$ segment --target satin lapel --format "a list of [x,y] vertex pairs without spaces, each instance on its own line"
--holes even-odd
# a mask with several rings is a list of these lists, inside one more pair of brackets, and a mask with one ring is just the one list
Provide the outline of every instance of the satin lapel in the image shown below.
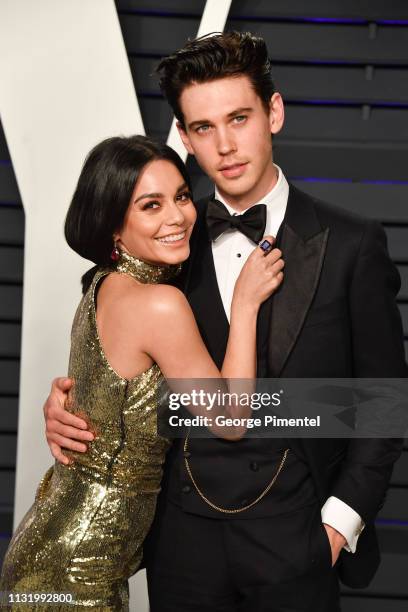
[[270,376],[279,377],[297,339],[316,291],[321,271],[328,239],[329,229],[322,229],[318,221],[311,198],[291,186],[287,210],[282,230],[281,247],[285,263],[283,284],[273,299],[269,343],[269,360]]
[[210,239],[209,239],[205,222],[205,215],[206,203],[204,203],[197,218],[196,234],[192,246],[188,273],[186,278],[185,291],[204,340],[211,355],[220,368],[225,353],[229,330],[229,323],[223,305],[217,281]]

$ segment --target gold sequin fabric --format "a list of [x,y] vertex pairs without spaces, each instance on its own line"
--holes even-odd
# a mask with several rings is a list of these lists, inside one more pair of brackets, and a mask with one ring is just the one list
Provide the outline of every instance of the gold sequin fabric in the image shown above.
[[[72,594],[74,604],[13,604],[8,610],[82,610],[88,608],[107,612],[128,610],[128,579],[139,567],[142,555],[142,545],[153,518],[162,475],[162,467],[169,442],[157,435],[157,406],[164,389],[162,374],[156,364],[130,381],[121,378],[107,362],[98,337],[95,312],[95,290],[100,280],[112,270],[98,270],[90,288],[81,301],[73,323],[69,372],[75,383],[69,398],[68,409],[86,419],[96,435],[86,454],[67,452],[74,462],[68,467],[57,463],[49,470],[38,488],[35,501],[17,529],[10,544],[3,566],[0,590],[15,593],[42,593],[46,592]],[[120,258],[116,271],[132,275],[142,282],[161,282],[168,272],[140,279],[140,261]]]
[[116,272],[129,274],[142,283],[152,284],[157,283],[163,283],[171,279],[181,272],[182,264],[168,265],[159,265],[143,261],[132,256],[125,252],[121,252],[116,267]]

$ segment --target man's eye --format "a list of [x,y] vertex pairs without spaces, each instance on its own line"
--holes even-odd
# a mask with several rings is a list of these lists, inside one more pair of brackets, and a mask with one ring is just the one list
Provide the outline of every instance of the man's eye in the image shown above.
[[152,209],[154,209],[160,207],[160,203],[156,201],[150,201],[152,202],[148,202],[143,206],[143,210]]
[[233,121],[236,123],[243,123],[247,118],[248,117],[244,115],[234,116]]
[[196,129],[197,134],[198,133],[200,133],[207,132],[209,130],[210,126],[208,124],[204,124],[200,126]]

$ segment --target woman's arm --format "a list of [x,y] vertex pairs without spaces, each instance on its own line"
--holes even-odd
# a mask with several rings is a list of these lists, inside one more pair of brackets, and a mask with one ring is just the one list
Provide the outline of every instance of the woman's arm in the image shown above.
[[[256,323],[259,306],[279,285],[283,279],[281,253],[276,248],[265,257],[261,249],[256,248],[245,264],[237,281],[231,308],[231,320],[229,338],[225,357],[221,372],[216,368],[202,340],[192,312],[184,295],[173,287],[162,285],[138,287],[131,278],[122,278],[114,291],[109,291],[108,282],[117,282],[114,274],[103,282],[98,295],[98,323],[100,336],[108,359],[113,367],[125,378],[132,378],[156,361],[167,378],[255,379],[256,373]],[[64,400],[72,382],[68,379],[56,379],[44,407],[47,440],[54,458],[63,463],[70,462],[60,448],[66,448],[81,452],[87,451],[86,443],[93,439],[93,434],[87,430],[86,422],[64,409]],[[104,293],[111,300],[104,300]],[[128,287],[122,286],[127,281]]]
[[[217,368],[205,347],[189,304],[182,292],[171,286],[162,285],[150,286],[146,295],[146,307],[149,314],[143,327],[143,336],[140,340],[140,349],[151,357],[159,366],[165,377],[170,379],[185,378],[211,378],[215,379],[226,378],[254,379],[256,375],[256,329],[257,317],[260,305],[276,290],[283,278],[281,252],[276,248],[266,256],[260,248],[256,248],[246,262],[236,283],[231,309],[231,322],[226,353],[221,372]],[[133,316],[131,325],[137,327],[137,316]]]
[[[243,268],[235,287],[231,310],[231,322],[226,354],[221,371],[218,370],[205,347],[192,312],[184,295],[173,287],[165,286],[152,287],[148,298],[151,317],[144,328],[143,349],[159,366],[165,377],[172,380],[172,386],[177,383],[180,392],[188,392],[188,387],[194,388],[203,378],[212,379],[205,384],[205,391],[225,390],[231,393],[252,393],[256,374],[256,337],[257,317],[260,305],[279,285],[283,278],[281,253],[277,248],[265,256],[262,250],[258,248],[253,252]],[[212,408],[211,416],[223,415],[243,418],[249,416],[251,409],[232,402],[229,406],[216,406]],[[229,431],[213,431],[219,435],[231,438],[238,437],[244,433],[244,429],[238,427],[234,432],[230,427]],[[205,414],[205,406],[192,406],[189,410],[195,414]],[[184,386],[178,379],[185,380]]]
[[[261,305],[279,286],[283,279],[283,271],[284,263],[281,257],[283,253],[278,249],[274,249],[266,255],[258,246],[253,252],[243,267],[235,285],[231,309],[231,317],[228,343],[221,373],[224,378],[229,379],[240,378],[255,379],[257,367],[256,334],[258,312]],[[270,237],[266,238],[273,244],[274,239]]]

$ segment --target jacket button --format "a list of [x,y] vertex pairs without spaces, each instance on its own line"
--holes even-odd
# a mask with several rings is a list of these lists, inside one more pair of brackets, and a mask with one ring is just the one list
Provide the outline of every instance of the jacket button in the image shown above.
[[188,451],[184,451],[183,453],[185,458],[189,458],[191,455],[192,454]]
[[250,469],[255,472],[259,471],[259,464],[255,461],[254,461],[250,463]]
[[184,494],[188,494],[191,490],[191,487],[188,485],[186,485],[182,487],[182,491]]

